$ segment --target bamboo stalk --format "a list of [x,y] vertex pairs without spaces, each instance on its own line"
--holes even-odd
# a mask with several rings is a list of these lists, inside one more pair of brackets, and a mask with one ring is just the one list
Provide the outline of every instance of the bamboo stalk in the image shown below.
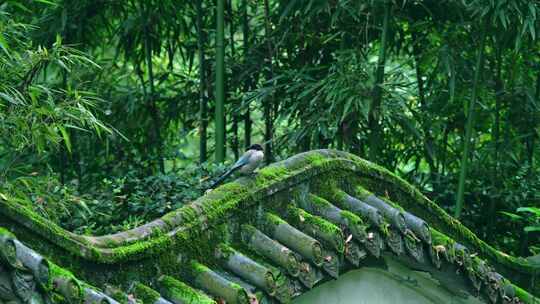
[[199,161],[202,163],[207,160],[207,123],[208,125],[207,116],[206,81],[206,60],[204,51],[205,39],[205,34],[203,30],[203,22],[202,18],[203,14],[202,3],[203,0],[197,0],[196,3],[197,18],[196,16],[197,32],[197,42],[199,62],[199,78],[200,82],[199,87],[199,121],[200,125],[199,130],[200,135],[199,152]]
[[480,44],[477,57],[473,82],[471,101],[468,108],[468,113],[467,117],[466,130],[463,147],[463,151],[458,184],[458,190],[456,203],[454,217],[459,218],[463,208],[465,189],[465,182],[467,174],[469,157],[469,151],[471,148],[471,144],[472,134],[474,129],[475,105],[477,101],[478,86],[483,68],[485,39],[486,41],[487,23],[482,30],[480,40]]
[[[266,163],[270,163],[273,159],[273,134],[274,130],[273,121],[274,117],[272,111],[276,104],[275,95],[272,91],[270,96],[265,99],[263,103],[263,114],[265,125],[264,139],[265,143],[265,159]],[[267,58],[266,58],[268,69],[267,81],[273,80],[274,76],[273,64],[274,56],[273,47],[271,39],[270,12],[269,0],[263,0],[264,10],[264,32],[267,51]],[[273,84],[275,86],[275,80]]]
[[[242,8],[243,12],[242,17],[243,46],[244,65],[247,66],[249,55],[249,31],[248,8],[248,0],[242,0]],[[250,109],[249,103],[246,108],[244,119],[244,145],[246,149],[251,145],[251,127],[252,125]],[[247,75],[244,84],[244,91],[247,92],[251,89],[251,75]]]
[[382,85],[384,81],[386,59],[387,53],[387,44],[389,28],[389,22],[391,11],[391,1],[385,1],[384,8],[384,12],[379,53],[376,71],[375,74],[375,82],[372,94],[373,98],[368,115],[368,129],[370,130],[369,137],[369,159],[372,161],[376,161],[379,156],[381,141],[382,141],[380,121],[380,109],[382,101]]
[[226,130],[225,119],[225,67],[224,58],[225,54],[224,45],[224,0],[217,0],[217,14],[216,45],[216,95],[215,118],[216,141],[215,148],[216,153],[215,158],[216,162],[220,163],[224,161],[226,152],[225,141],[225,134]]

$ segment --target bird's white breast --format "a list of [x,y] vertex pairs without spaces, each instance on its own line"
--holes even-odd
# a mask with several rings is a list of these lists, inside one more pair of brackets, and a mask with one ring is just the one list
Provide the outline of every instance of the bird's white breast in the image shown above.
[[241,174],[251,174],[262,162],[264,158],[264,153],[261,151],[254,151],[250,153],[248,163],[239,170]]

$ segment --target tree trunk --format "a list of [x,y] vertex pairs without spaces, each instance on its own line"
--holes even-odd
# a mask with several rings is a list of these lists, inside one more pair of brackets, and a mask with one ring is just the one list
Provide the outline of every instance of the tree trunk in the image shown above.
[[[264,102],[264,109],[265,131],[264,135],[265,145],[265,159],[266,163],[270,163],[273,159],[272,150],[273,142],[273,123],[272,110],[274,102],[274,93],[272,93],[271,96],[267,97]],[[270,21],[269,0],[264,0],[265,33],[265,37],[266,41],[268,54],[267,55],[267,61],[268,69],[267,78],[268,80],[273,79],[273,66],[272,62],[273,58],[272,44],[270,36]]]
[[[243,0],[242,3],[243,14],[242,17],[243,45],[244,61],[244,65],[246,68],[248,63],[249,57],[249,30],[248,7],[248,0]],[[250,107],[248,104],[244,115],[244,145],[246,149],[251,145],[251,131],[252,123],[251,118]],[[244,82],[244,93],[250,91],[251,87],[251,77],[248,73]]]
[[[160,129],[161,125],[160,117],[157,106],[155,100],[155,94],[154,79],[152,57],[152,51],[151,40],[147,25],[144,30],[146,60],[147,70],[149,78],[150,93],[148,101],[148,105],[152,119],[154,123],[153,130],[154,139],[153,143],[156,147],[157,151],[158,163],[160,172],[163,173],[165,172],[164,166],[163,151],[161,135]],[[147,14],[147,18],[149,17]]]
[[217,0],[217,22],[216,45],[216,95],[215,118],[216,141],[216,145],[215,149],[216,153],[215,159],[219,164],[225,160],[226,147],[225,144],[225,117],[224,106],[225,102],[224,81],[225,76],[224,61],[224,0]]
[[207,113],[208,112],[206,100],[206,59],[204,55],[204,45],[206,38],[203,28],[203,17],[202,0],[197,0],[197,46],[199,50],[199,124],[199,134],[200,138],[199,143],[199,161],[202,163],[206,162],[208,150],[207,131],[208,126]]
[[[528,150],[529,174],[533,174],[532,173],[534,167],[534,163],[535,141],[537,136],[535,131],[538,124],[537,116],[538,112],[531,109],[530,117],[530,121],[531,133],[529,137],[528,146]],[[536,104],[540,104],[540,71],[537,75],[536,84],[535,98]]]
[[474,130],[474,119],[475,111],[474,109],[478,92],[479,81],[483,68],[484,50],[487,28],[486,30],[487,25],[484,25],[484,29],[482,29],[480,40],[480,48],[478,52],[477,57],[473,82],[471,101],[468,108],[468,112],[466,126],[461,165],[458,186],[458,191],[454,216],[459,219],[463,207],[465,187],[465,182],[468,168],[469,152],[471,146],[472,134]]
[[492,240],[495,235],[495,220],[497,209],[498,193],[499,185],[498,181],[499,167],[500,129],[500,118],[501,102],[503,86],[501,72],[502,74],[502,60],[501,51],[499,48],[496,53],[497,59],[497,64],[495,74],[495,94],[494,125],[493,129],[494,151],[494,164],[491,173],[492,187],[494,192],[489,201],[487,221],[486,238],[488,241]]
[[205,34],[203,28],[203,17],[202,0],[197,0],[196,8],[197,12],[197,38],[199,62],[199,77],[200,81],[199,90],[199,116],[200,124],[199,131],[200,135],[199,154],[199,159],[201,163],[205,162],[207,159],[207,110],[206,87],[206,62],[204,50],[205,40]]
[[[424,113],[430,113],[425,99],[425,94],[423,76],[420,64],[421,51],[419,47],[420,40],[414,30],[411,30],[411,34],[413,42],[413,49],[415,69],[417,81],[418,91],[421,108]],[[425,139],[424,142],[425,158],[427,162],[429,167],[429,171],[430,181],[432,184],[434,181],[434,174],[436,171],[434,159],[433,154],[434,142],[433,138],[430,133],[431,127],[429,118],[426,122],[425,118],[421,123]],[[412,28],[412,24],[409,24],[410,28]]]
[[[239,150],[238,127],[238,120],[237,109],[238,105],[236,99],[232,105],[232,109],[231,113],[232,117],[232,136],[231,147],[236,161],[239,157]],[[227,4],[227,12],[229,16],[230,24],[229,23],[230,35],[229,33],[231,57],[233,63],[235,60],[235,50],[234,33],[236,32],[235,27],[235,23],[233,19],[233,1],[229,0]],[[231,94],[233,89],[236,90],[236,87],[233,88],[231,84],[231,86],[228,90]],[[230,79],[234,79],[235,71],[233,69],[233,74]],[[232,65],[233,67],[236,65]]]
[[372,94],[373,98],[371,106],[368,115],[369,141],[369,159],[374,162],[376,162],[379,156],[382,137],[382,132],[380,122],[381,115],[380,108],[382,101],[382,84],[384,80],[384,75],[387,51],[387,44],[391,4],[389,1],[384,4],[384,13],[379,54],[375,78],[375,83]]

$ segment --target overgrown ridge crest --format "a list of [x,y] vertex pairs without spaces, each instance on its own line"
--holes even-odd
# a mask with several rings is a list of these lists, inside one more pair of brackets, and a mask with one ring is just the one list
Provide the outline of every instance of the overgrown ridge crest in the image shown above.
[[[281,302],[286,302],[327,278],[337,278],[342,270],[358,267],[364,258],[380,258],[388,252],[417,268],[425,269],[442,280],[446,263],[457,266],[469,280],[471,289],[486,290],[489,299],[515,298],[528,304],[537,300],[524,289],[539,294],[538,268],[522,258],[516,258],[495,250],[402,179],[382,168],[348,153],[331,150],[317,150],[303,153],[261,169],[256,178],[242,178],[222,186],[191,203],[160,218],[131,230],[99,237],[75,235],[21,207],[4,201],[0,201],[0,224],[8,229],[2,232],[2,242],[13,245],[14,253],[4,253],[12,267],[29,268],[38,282],[45,260],[47,271],[42,290],[78,299],[86,297],[93,290],[100,293],[106,281],[133,292],[151,287],[160,291],[155,298],[180,297],[174,290],[197,295],[201,303],[225,296],[233,303],[241,303],[252,296],[274,298]],[[55,278],[69,278],[62,281],[79,291],[75,295],[52,284]],[[242,280],[238,282],[214,269],[224,269]],[[312,265],[314,273],[303,273],[299,265]],[[23,256],[32,255],[48,257],[37,262]],[[114,296],[102,294],[100,300],[114,302]],[[260,262],[244,251],[255,253],[266,261]],[[237,283],[233,286],[221,286],[222,279]],[[246,272],[246,263],[257,272],[249,276]],[[288,276],[279,275],[289,265]],[[100,288],[87,287],[82,279]],[[502,290],[510,285],[513,292]],[[295,280],[300,282],[300,287],[293,285]],[[246,287],[246,281],[253,289]]]

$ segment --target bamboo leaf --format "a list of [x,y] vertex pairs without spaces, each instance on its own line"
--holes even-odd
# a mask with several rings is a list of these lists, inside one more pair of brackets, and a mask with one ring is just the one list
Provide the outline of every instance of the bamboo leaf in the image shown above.
[[525,228],[524,226],[524,231],[527,232],[540,232],[540,226],[526,226]]
[[517,212],[529,212],[534,214],[539,217],[540,217],[540,208],[530,207],[521,207],[517,209]]
[[72,151],[71,143],[69,135],[64,127],[65,126],[58,126],[58,130],[59,129],[61,133],[67,149],[69,152],[70,154]]

